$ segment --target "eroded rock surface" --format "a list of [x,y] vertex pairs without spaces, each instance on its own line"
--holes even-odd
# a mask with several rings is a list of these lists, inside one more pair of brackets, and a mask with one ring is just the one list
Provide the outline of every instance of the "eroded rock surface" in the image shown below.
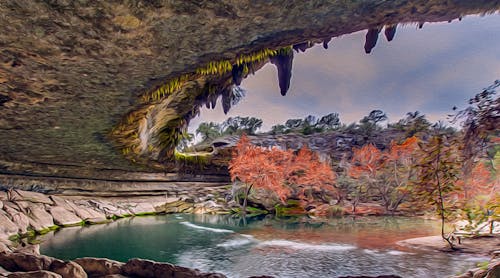
[[[499,1],[371,1],[234,1],[230,0],[200,1],[120,1],[87,2],[83,1],[27,1],[5,0],[0,3],[0,140],[0,173],[120,180],[131,177],[129,171],[136,171],[141,180],[147,180],[152,169],[124,158],[108,136],[126,114],[144,105],[140,96],[184,73],[189,73],[211,61],[234,58],[238,55],[269,48],[297,45],[313,39],[321,41],[352,32],[405,22],[449,21],[464,15],[498,10]],[[196,99],[177,94],[166,101],[174,105],[170,111],[185,119]],[[171,164],[165,170],[175,171]]]

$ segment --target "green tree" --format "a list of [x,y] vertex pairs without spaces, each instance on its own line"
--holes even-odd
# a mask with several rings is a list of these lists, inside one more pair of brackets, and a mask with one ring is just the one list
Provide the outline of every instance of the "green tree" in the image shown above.
[[222,123],[222,127],[223,129],[222,133],[226,135],[230,135],[239,134],[245,133],[249,135],[255,134],[258,129],[262,126],[263,122],[262,120],[254,117],[242,117],[239,116],[235,117],[231,117]]
[[434,206],[441,219],[441,236],[449,245],[451,249],[455,249],[454,243],[450,240],[451,236],[445,234],[445,225],[446,221],[453,211],[452,201],[452,197],[459,189],[456,184],[460,168],[457,146],[456,142],[451,142],[446,135],[437,133],[427,142],[419,145],[421,152],[421,159],[418,168],[419,168],[417,185],[415,188],[418,198],[422,201],[430,205]]
[[209,141],[211,141],[221,136],[221,127],[219,124],[212,122],[206,123],[208,122],[204,122],[200,124],[196,130],[196,134],[201,135],[202,139],[204,142]]

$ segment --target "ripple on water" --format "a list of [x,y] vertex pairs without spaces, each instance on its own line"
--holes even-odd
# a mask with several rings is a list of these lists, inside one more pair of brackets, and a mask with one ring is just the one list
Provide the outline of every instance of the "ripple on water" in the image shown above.
[[217,233],[234,233],[234,231],[225,229],[212,228],[203,226],[200,226],[192,223],[190,222],[184,221],[179,223],[181,224],[195,229],[209,231]]

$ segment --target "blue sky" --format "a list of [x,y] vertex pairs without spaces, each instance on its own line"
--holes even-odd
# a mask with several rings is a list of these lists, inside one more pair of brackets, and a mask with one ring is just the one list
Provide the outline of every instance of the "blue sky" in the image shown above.
[[414,25],[399,26],[394,40],[388,43],[381,32],[377,45],[370,54],[365,54],[363,47],[366,31],[358,32],[333,39],[326,51],[320,45],[310,49],[304,53],[295,53],[290,91],[285,97],[280,96],[275,66],[269,63],[254,75],[243,81],[242,86],[247,92],[247,96],[225,116],[219,103],[215,110],[203,109],[200,117],[191,122],[190,131],[194,131],[199,123],[208,121],[221,122],[231,116],[253,116],[263,119],[264,123],[262,130],[268,130],[271,126],[285,121],[290,118],[302,118],[308,115],[322,116],[332,112],[339,112],[342,122],[349,123],[357,121],[374,109],[380,109],[387,113],[390,122],[394,122],[401,118],[408,112],[417,110],[426,115],[431,121],[444,120],[454,106],[464,108],[468,99],[500,77],[500,15],[496,14],[483,17],[473,15],[451,23],[427,23],[421,30]]

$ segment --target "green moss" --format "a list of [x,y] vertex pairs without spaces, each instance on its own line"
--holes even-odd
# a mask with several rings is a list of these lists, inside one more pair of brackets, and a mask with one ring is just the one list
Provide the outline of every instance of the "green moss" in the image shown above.
[[61,227],[57,225],[53,225],[55,226],[51,226],[47,228],[45,228],[36,232],[37,234],[42,235],[50,232],[53,231],[60,229]]
[[288,200],[286,204],[287,205],[279,204],[275,205],[275,210],[276,216],[280,217],[295,216],[304,215],[308,213],[300,206],[300,202],[296,200]]
[[177,161],[182,162],[187,164],[200,165],[204,165],[208,164],[211,157],[211,153],[184,153],[176,151],[174,151],[174,159]]
[[489,263],[488,261],[485,261],[477,263],[477,267],[481,268],[483,270],[487,270],[488,268]]
[[15,242],[19,241],[20,238],[21,240],[21,235],[17,234],[9,236],[8,240],[9,239],[11,241]]
[[157,215],[157,213],[155,212],[144,212],[140,213],[134,214],[134,216],[146,216]]

